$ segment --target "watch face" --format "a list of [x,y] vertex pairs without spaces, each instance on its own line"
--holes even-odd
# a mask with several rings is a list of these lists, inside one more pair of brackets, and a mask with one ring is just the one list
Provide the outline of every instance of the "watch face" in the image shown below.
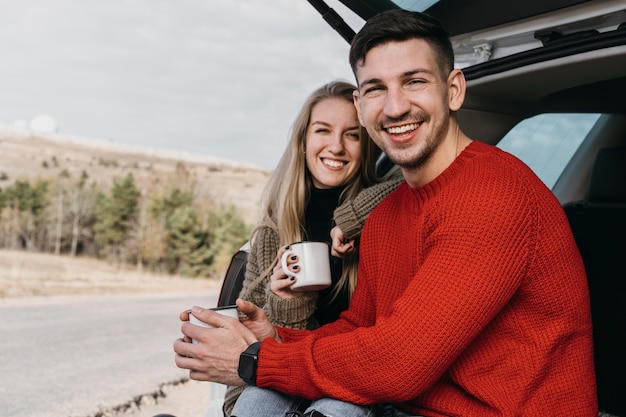
[[240,359],[240,369],[241,377],[245,379],[249,379],[253,377],[255,373],[256,369],[256,355],[252,356],[253,355],[243,355]]
[[240,356],[238,372],[239,376],[249,385],[255,385],[256,381],[256,375],[258,355],[257,354],[260,343],[256,342],[250,346]]

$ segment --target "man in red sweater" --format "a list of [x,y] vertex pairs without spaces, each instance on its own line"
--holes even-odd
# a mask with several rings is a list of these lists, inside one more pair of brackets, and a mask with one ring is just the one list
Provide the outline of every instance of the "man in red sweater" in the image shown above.
[[[358,283],[348,310],[335,322],[310,332],[271,327],[257,308],[238,299],[238,308],[249,316],[241,323],[194,306],[193,314],[218,328],[205,329],[183,324],[185,339],[174,342],[177,366],[190,370],[190,378],[239,385],[246,383],[310,399],[329,397],[358,404],[393,404],[395,415],[487,417],[492,416],[597,416],[590,309],[584,267],[560,204],[542,182],[518,159],[498,149],[468,138],[459,128],[455,113],[463,103],[466,85],[462,71],[454,69],[451,42],[439,24],[420,14],[397,10],[370,19],[351,44],[350,61],[359,85],[354,97],[360,120],[373,139],[400,168],[406,181],[373,211],[363,229]],[[188,337],[204,340],[197,346],[186,342]]]

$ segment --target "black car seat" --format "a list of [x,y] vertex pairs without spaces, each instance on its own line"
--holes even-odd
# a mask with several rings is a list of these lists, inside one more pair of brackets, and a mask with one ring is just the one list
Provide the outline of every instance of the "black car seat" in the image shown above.
[[589,287],[594,334],[594,351],[599,407],[601,411],[620,416],[626,416],[626,147],[600,149],[598,153],[592,171],[588,195],[585,200],[568,203],[563,205],[585,265]]
[[246,269],[248,252],[244,248],[233,254],[221,288],[217,306],[233,305],[239,294],[242,288]]

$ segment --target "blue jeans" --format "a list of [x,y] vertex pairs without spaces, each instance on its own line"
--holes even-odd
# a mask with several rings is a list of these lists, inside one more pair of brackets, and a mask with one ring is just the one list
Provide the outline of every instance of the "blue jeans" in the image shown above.
[[315,410],[329,417],[416,417],[399,410],[391,405],[385,404],[373,406],[361,406],[329,398],[325,398],[313,401],[253,386],[248,386],[239,397],[234,407],[231,417],[285,417],[286,413],[296,411],[304,413]]
[[329,417],[375,417],[374,407],[370,406],[361,406],[329,398],[325,398],[312,401],[266,389],[253,386],[248,386],[239,397],[234,407],[231,417],[284,417],[287,412],[298,411],[305,413],[313,409]]

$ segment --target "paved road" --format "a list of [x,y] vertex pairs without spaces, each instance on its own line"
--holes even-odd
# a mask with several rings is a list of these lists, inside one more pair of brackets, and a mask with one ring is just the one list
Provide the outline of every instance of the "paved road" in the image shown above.
[[0,305],[0,417],[78,417],[95,415],[98,411],[126,403],[137,396],[157,391],[161,384],[186,378],[187,373],[175,366],[172,343],[180,334],[179,312],[194,305],[214,306],[216,302],[215,291],[193,295],[127,296],[69,299],[59,302],[44,301],[19,305]]

